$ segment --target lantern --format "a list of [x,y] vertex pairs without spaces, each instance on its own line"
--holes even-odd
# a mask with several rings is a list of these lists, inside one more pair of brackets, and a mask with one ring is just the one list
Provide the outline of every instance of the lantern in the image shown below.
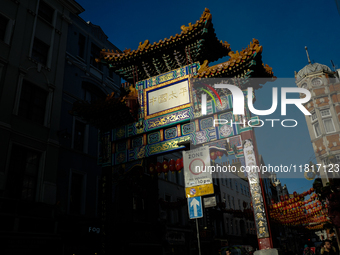
[[175,170],[176,170],[175,165],[176,164],[174,159],[171,159],[169,163],[169,169],[173,174]]
[[216,150],[216,156],[219,157],[220,161],[222,159],[220,158],[224,155],[223,154],[222,152],[218,150],[217,152]]
[[161,170],[163,171],[166,176],[169,170],[169,168],[168,161],[166,160],[164,160],[162,166],[163,169]]
[[149,172],[150,174],[154,174],[155,172],[155,166],[152,162],[149,166]]
[[286,194],[284,197],[285,200],[288,200],[289,198],[290,197]]
[[297,192],[295,191],[294,190],[293,194],[295,198],[298,196]]
[[210,154],[210,158],[213,162],[214,165],[214,162],[217,157],[217,155],[215,151],[211,151]]
[[181,165],[181,161],[179,157],[176,161],[175,168],[177,172],[180,172],[182,168]]
[[159,162],[157,162],[156,166],[156,170],[158,174],[159,175],[160,175],[163,169],[162,168],[162,164]]
[[274,199],[271,199],[271,204],[274,204],[275,203]]
[[281,194],[280,199],[282,203],[284,200],[284,198]]

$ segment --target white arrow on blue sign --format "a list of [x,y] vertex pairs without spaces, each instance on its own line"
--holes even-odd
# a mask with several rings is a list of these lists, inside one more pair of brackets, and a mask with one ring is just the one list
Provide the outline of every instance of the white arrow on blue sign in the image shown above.
[[196,197],[188,198],[188,203],[189,217],[190,219],[201,218],[203,217],[202,202],[202,200],[200,196]]

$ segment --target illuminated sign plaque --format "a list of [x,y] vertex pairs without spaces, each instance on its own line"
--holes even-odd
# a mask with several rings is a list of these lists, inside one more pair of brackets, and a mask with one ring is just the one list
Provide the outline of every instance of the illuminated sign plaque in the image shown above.
[[176,111],[185,108],[190,107],[190,93],[189,95],[190,87],[190,83],[188,77],[182,77],[179,79],[172,80],[169,82],[163,83],[163,84],[147,88],[144,91],[145,120],[146,119],[159,116],[167,113]]

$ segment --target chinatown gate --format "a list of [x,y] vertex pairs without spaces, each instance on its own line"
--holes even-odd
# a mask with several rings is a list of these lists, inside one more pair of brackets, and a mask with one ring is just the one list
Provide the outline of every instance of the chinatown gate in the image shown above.
[[[262,47],[256,39],[240,52],[233,52],[229,44],[218,40],[214,31],[211,12],[207,8],[195,24],[183,25],[179,34],[152,44],[147,40],[135,50],[125,50],[121,52],[102,50],[97,60],[104,64],[128,82],[122,85],[124,93],[118,98],[113,95],[108,96],[105,103],[92,109],[91,114],[74,106],[73,112],[87,119],[101,130],[100,137],[101,148],[99,162],[102,166],[102,178],[100,186],[101,195],[100,210],[102,221],[101,231],[102,235],[102,254],[122,253],[127,254],[146,251],[150,254],[170,253],[164,251],[167,239],[170,235],[160,222],[159,207],[162,202],[158,196],[159,188],[156,173],[169,169],[173,171],[181,170],[182,165],[180,159],[153,165],[156,156],[171,152],[181,152],[186,148],[183,144],[191,142],[195,146],[203,145],[227,151],[228,155],[233,154],[243,166],[259,165],[259,160],[253,126],[260,122],[258,117],[252,117],[246,105],[243,115],[232,115],[232,95],[216,90],[221,97],[217,100],[211,78],[222,78],[226,83],[234,85],[241,89],[247,99],[247,88],[251,86],[254,90],[260,88],[260,84],[253,83],[251,78],[274,78],[271,68],[263,64],[261,59]],[[252,198],[258,241],[260,249],[272,248],[270,233],[258,173],[249,173],[248,177]],[[195,233],[184,233],[177,238],[184,248],[171,250],[175,254],[198,254],[190,251],[197,243]],[[251,126],[234,125],[230,126],[214,124],[212,117],[237,121],[244,120],[253,122]],[[207,114],[202,116],[201,93],[207,93]],[[229,61],[209,67],[209,63],[226,56],[230,56]],[[187,206],[186,201],[177,201],[176,206]]]

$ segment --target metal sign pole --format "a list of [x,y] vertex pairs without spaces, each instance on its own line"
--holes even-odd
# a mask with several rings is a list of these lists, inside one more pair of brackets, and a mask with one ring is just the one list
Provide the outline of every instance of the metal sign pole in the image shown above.
[[200,242],[199,233],[198,220],[196,217],[196,223],[197,233],[198,245],[199,255],[201,255]]

